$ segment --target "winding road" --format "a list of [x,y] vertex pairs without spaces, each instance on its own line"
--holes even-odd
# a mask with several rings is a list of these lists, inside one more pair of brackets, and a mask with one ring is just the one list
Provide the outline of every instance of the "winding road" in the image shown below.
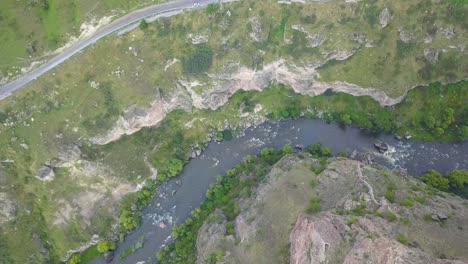
[[[170,2],[162,4],[154,5],[135,11],[120,18],[115,20],[99,29],[92,35],[82,39],[66,49],[62,52],[43,64],[12,81],[0,87],[0,100],[1,100],[10,96],[16,91],[22,88],[29,83],[55,67],[77,53],[98,40],[110,34],[137,22],[145,18],[163,13],[185,9],[195,8],[213,3],[220,2],[220,0],[179,0],[181,1]],[[221,0],[221,2],[227,2],[229,1]]]

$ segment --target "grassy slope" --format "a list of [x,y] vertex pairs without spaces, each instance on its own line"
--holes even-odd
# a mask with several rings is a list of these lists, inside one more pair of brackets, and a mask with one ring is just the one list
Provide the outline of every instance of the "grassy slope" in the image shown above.
[[[1,56],[0,71],[5,75],[10,72],[14,73],[16,66],[22,67],[27,66],[35,59],[42,57],[45,53],[55,50],[67,42],[71,36],[78,36],[80,33],[80,25],[93,19],[98,20],[105,16],[109,16],[114,14],[120,16],[124,13],[137,7],[150,3],[156,3],[155,1],[143,0],[103,0],[99,1],[87,0],[71,0],[67,1],[53,0],[25,1],[5,0],[0,2],[0,52]],[[29,54],[27,48],[28,44],[34,44],[36,52]]]
[[[320,70],[321,79],[327,81],[345,81],[365,87],[389,88],[387,93],[394,96],[415,83],[427,83],[435,81],[448,81],[465,77],[463,73],[468,70],[468,65],[464,59],[456,55],[456,51],[452,48],[445,48],[449,42],[453,47],[464,43],[467,36],[468,20],[465,15],[468,10],[468,5],[453,1],[397,1],[387,2],[383,5],[380,1],[366,1],[361,3],[358,13],[362,15],[366,23],[361,24],[367,34],[367,38],[371,40],[374,47],[361,49],[358,53],[348,60],[341,62],[332,61]],[[376,16],[371,10],[376,9],[379,13],[383,6],[388,7],[392,19],[387,28],[381,29]],[[423,49],[446,49],[439,54],[439,61],[436,65],[432,65],[425,60],[423,53]],[[399,37],[399,31],[408,32],[414,35],[415,39],[407,44],[401,41]],[[450,39],[442,35],[442,31],[446,28],[458,28],[456,37]],[[430,34],[432,43],[425,43],[424,39]]]
[[[94,228],[84,227],[81,219],[76,219],[68,226],[59,229],[53,225],[53,215],[57,209],[57,197],[73,199],[76,190],[83,191],[87,188],[70,185],[71,179],[66,175],[51,183],[44,184],[33,177],[45,161],[56,158],[61,146],[75,144],[80,136],[85,138],[107,131],[121,112],[131,104],[146,106],[152,101],[158,89],[170,94],[176,80],[182,77],[182,65],[177,63],[166,71],[162,70],[171,58],[182,58],[194,48],[186,39],[186,34],[193,32],[204,32],[208,27],[211,31],[209,45],[215,54],[210,71],[214,71],[228,61],[237,60],[252,67],[275,60],[279,57],[292,58],[298,63],[319,58],[321,53],[340,47],[350,49],[356,45],[348,37],[362,19],[346,23],[350,28],[336,24],[342,13],[351,14],[352,8],[339,9],[330,4],[281,6],[267,1],[245,1],[226,5],[224,10],[212,15],[206,15],[203,10],[161,20],[152,25],[145,31],[136,30],[121,38],[109,37],[47,74],[13,97],[0,102],[0,108],[8,114],[0,116],[1,123],[16,122],[13,126],[0,125],[0,159],[14,159],[16,163],[0,166],[0,175],[10,189],[0,189],[15,195],[19,209],[18,221],[2,227],[1,246],[16,262],[24,262],[30,252],[36,255],[38,262],[42,245],[36,241],[49,241],[52,255],[56,259],[60,258],[68,248],[77,247],[79,242],[84,241],[95,231],[101,231],[109,219],[98,216]],[[326,112],[329,119],[339,120],[342,114],[349,113],[353,122],[364,127],[381,127],[378,116],[391,123],[400,123],[399,132],[409,130],[424,139],[433,139],[432,135],[419,130],[424,112],[415,111],[422,105],[429,106],[436,116],[442,114],[441,105],[450,104],[456,111],[455,125],[461,126],[466,120],[466,82],[461,82],[452,94],[443,89],[441,98],[419,90],[411,93],[407,104],[397,106],[395,110],[380,108],[376,102],[367,97],[357,98],[347,95],[322,96],[313,98],[292,96],[292,91],[275,86],[262,93],[240,93],[217,112],[195,110],[191,115],[180,111],[173,113],[158,128],[150,128],[105,147],[84,149],[90,160],[96,158],[115,169],[116,176],[122,181],[136,182],[139,175],[148,176],[149,172],[143,161],[145,155],[161,171],[165,170],[173,157],[184,160],[188,157],[191,143],[203,143],[208,133],[222,127],[227,116],[233,126],[242,122],[239,111],[240,103],[249,101],[251,105],[262,104],[264,109],[260,114],[276,119],[291,116],[307,109],[316,109],[310,116],[317,116],[319,112]],[[291,30],[290,26],[297,23],[311,23],[305,29],[336,34],[317,49],[307,48],[303,35]],[[258,16],[262,19],[264,41],[257,43],[250,41],[247,17]],[[206,117],[206,121],[197,121],[190,130],[184,125],[193,119]],[[89,87],[92,80],[104,85],[101,90]],[[446,130],[445,139],[451,139],[458,130]],[[287,45],[280,39],[294,37],[294,45]],[[417,75],[417,69],[409,68],[402,71],[406,74]],[[232,33],[226,45],[221,45],[221,38]],[[172,140],[182,133],[183,145]],[[20,143],[25,143],[30,147],[27,151],[21,147]],[[309,14],[316,14],[316,19],[305,19]],[[391,91],[393,84],[388,82],[385,90]],[[227,7],[232,13],[229,18],[225,13]],[[128,48],[138,51],[136,57]],[[406,85],[413,85],[418,83],[405,81]],[[264,54],[256,53],[260,49],[265,50]],[[371,72],[368,78],[377,78]],[[298,107],[291,110],[291,104]],[[119,77],[117,71],[123,72]],[[31,236],[38,238],[35,242]]]

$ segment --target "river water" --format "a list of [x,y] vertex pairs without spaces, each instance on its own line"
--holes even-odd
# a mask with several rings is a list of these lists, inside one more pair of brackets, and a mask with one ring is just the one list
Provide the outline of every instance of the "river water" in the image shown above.
[[[244,135],[231,141],[211,142],[205,151],[198,157],[189,161],[178,177],[167,182],[160,186],[157,196],[149,206],[142,211],[142,218],[141,225],[128,236],[124,242],[120,244],[115,252],[115,257],[112,263],[144,264],[155,263],[155,254],[164,245],[170,241],[170,230],[173,225],[184,222],[192,210],[200,205],[209,186],[216,181],[216,177],[223,174],[238,163],[246,156],[250,154],[256,154],[265,147],[281,148],[285,144],[301,144],[305,146],[316,143],[320,143],[331,148],[335,154],[343,150],[349,154],[354,150],[361,152],[371,152],[375,154],[375,162],[390,168],[405,168],[410,175],[420,175],[429,169],[435,169],[441,172],[457,169],[468,169],[468,142],[452,144],[443,144],[435,142],[408,142],[395,140],[392,135],[384,134],[375,134],[353,127],[342,128],[335,124],[328,124],[320,120],[306,119],[285,120],[277,123],[266,123],[246,130]],[[118,257],[122,250],[135,244],[143,238],[143,246],[124,259]],[[378,140],[388,143],[391,148],[384,154],[378,153],[372,144]],[[98,258],[90,263],[104,263],[103,258]]]

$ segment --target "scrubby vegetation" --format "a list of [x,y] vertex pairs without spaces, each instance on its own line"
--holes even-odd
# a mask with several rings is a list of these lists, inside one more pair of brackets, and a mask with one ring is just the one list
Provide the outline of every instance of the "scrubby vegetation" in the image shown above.
[[429,171],[418,178],[431,187],[443,191],[447,191],[455,193],[460,195],[468,199],[468,170],[456,170],[449,172],[444,175],[434,170]]

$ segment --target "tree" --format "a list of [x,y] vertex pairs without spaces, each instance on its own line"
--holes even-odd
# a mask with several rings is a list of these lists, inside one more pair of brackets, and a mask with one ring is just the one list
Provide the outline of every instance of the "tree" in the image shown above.
[[451,172],[450,172],[445,175],[448,179],[451,187],[456,189],[460,189],[464,188],[465,184],[468,184],[468,171],[466,170],[455,170]]
[[100,241],[97,246],[97,250],[101,253],[105,253],[109,251],[113,250],[117,247],[116,246],[115,242],[111,241]]
[[449,107],[444,110],[443,121],[443,125],[442,123],[443,128],[446,128],[455,121],[454,113],[454,109],[453,109]]
[[431,129],[435,127],[436,123],[436,121],[434,117],[429,115],[426,115],[425,119],[424,117],[424,122],[427,128]]
[[322,152],[322,156],[327,157],[332,157],[333,155],[331,148],[327,147],[325,147]]
[[438,136],[441,136],[445,132],[443,128],[439,127],[437,127],[434,129],[434,133]]
[[122,226],[125,230],[131,230],[138,226],[139,222],[139,216],[137,213],[129,211],[124,209],[121,214],[119,218],[120,222]]
[[191,74],[199,74],[207,71],[211,66],[213,57],[213,53],[210,47],[206,45],[197,45],[196,49],[186,58],[183,61],[183,68],[186,73]]
[[351,125],[352,123],[352,122],[351,118],[349,114],[343,114],[341,117],[341,122],[345,125]]
[[449,187],[449,180],[441,175],[440,173],[434,170],[429,170],[428,172],[419,178],[421,180],[431,187],[436,188],[442,190],[447,190]]
[[73,254],[70,259],[69,258],[68,264],[77,264],[81,263],[81,255],[77,254]]
[[283,154],[287,154],[292,153],[292,147],[288,144],[287,144],[283,146],[282,150]]
[[169,165],[166,171],[167,171],[167,175],[170,177],[172,177],[176,175],[182,170],[184,164],[182,160],[176,159],[172,159],[169,161]]
[[313,155],[313,156],[317,158],[318,157],[322,156],[322,145],[319,143],[317,143],[307,147],[306,150],[308,152]]
[[145,19],[142,19],[140,22],[139,27],[142,31],[143,30],[147,29],[149,25],[148,24]]

